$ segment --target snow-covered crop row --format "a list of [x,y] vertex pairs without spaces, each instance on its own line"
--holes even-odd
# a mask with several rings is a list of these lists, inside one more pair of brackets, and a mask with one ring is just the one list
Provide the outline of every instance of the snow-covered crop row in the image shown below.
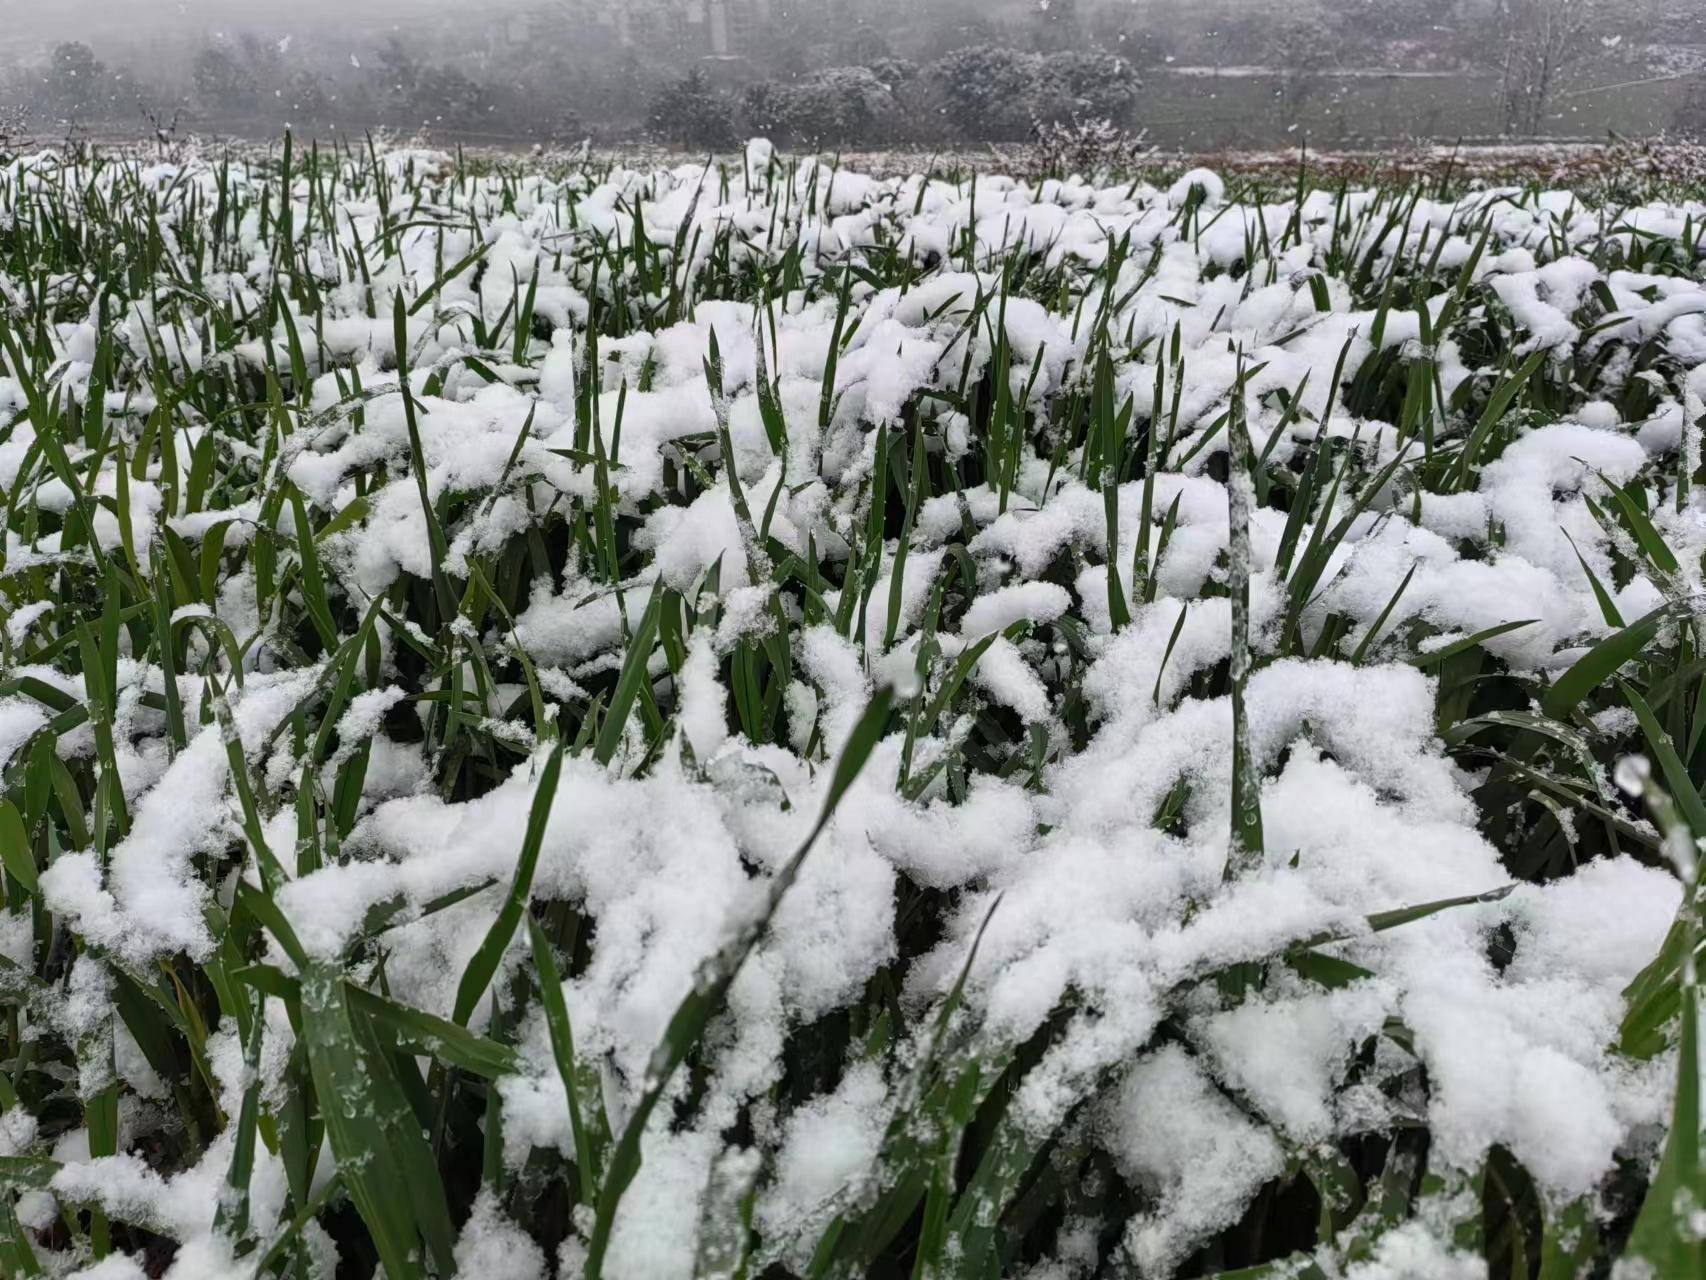
[[1694,838],[1706,834],[1706,630],[1700,618],[1706,324],[1701,202],[1589,208],[1568,191],[1240,188],[1197,170],[1167,186],[950,174],[879,180],[752,144],[733,163],[656,172],[483,169],[425,151],[305,152],[174,165],[39,154],[0,167],[0,768],[0,1273],[91,1276],[833,1277],[1431,1277],[1697,1274],[1704,1246]]

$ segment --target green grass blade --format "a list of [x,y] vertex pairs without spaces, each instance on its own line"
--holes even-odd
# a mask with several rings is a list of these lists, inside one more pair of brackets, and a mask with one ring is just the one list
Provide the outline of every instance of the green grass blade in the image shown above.
[[467,964],[457,990],[452,1021],[464,1026],[489,984],[527,908],[533,879],[561,772],[564,748],[560,741],[550,752],[537,783],[522,846],[508,895],[480,946]]

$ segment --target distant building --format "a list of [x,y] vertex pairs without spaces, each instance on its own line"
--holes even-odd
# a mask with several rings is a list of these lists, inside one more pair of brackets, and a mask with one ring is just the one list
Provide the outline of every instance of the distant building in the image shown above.
[[764,25],[770,20],[772,0],[566,0],[572,21],[599,27],[623,47],[675,47],[685,53],[714,57],[740,57],[762,49]]

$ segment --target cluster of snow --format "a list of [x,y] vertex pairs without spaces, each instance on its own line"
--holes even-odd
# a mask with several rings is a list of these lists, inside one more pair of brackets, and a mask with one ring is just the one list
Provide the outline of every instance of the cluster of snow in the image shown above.
[[[970,1052],[998,1060],[1070,1010],[1012,1102],[1011,1121],[1037,1141],[1079,1122],[1144,1199],[1122,1242],[1138,1274],[1166,1276],[1297,1158],[1338,1139],[1425,1122],[1436,1169],[1469,1172],[1502,1143],[1557,1202],[1585,1196],[1666,1110],[1668,1060],[1637,1070],[1609,1053],[1628,981],[1656,951],[1681,897],[1674,877],[1625,857],[1377,934],[1371,914],[1497,890],[1510,880],[1436,731],[1434,682],[1404,661],[1282,660],[1258,666],[1247,695],[1267,854],[1247,876],[1225,879],[1232,769],[1231,701],[1191,690],[1231,654],[1227,493],[1208,465],[1225,443],[1209,434],[1245,362],[1244,409],[1256,450],[1280,466],[1310,454],[1323,420],[1380,464],[1401,446],[1393,424],[1353,418],[1331,373],[1343,351],[1345,385],[1378,346],[1433,360],[1442,396],[1487,379],[1448,333],[1426,351],[1414,311],[1376,321],[1322,265],[1338,221],[1365,215],[1372,192],[1243,205],[1200,170],[1172,187],[872,178],[809,163],[784,171],[755,146],[743,173],[615,171],[602,178],[425,178],[448,217],[387,236],[371,199],[335,198],[336,232],[371,249],[371,291],[314,242],[326,311],[231,352],[205,351],[189,313],[135,305],[115,331],[134,353],[285,369],[295,340],[314,380],[277,466],[323,520],[364,496],[365,510],[319,547],[334,593],[354,604],[434,570],[398,387],[391,298],[437,294],[404,325],[427,492],[474,498],[441,566],[453,575],[598,488],[593,468],[575,457],[580,392],[618,455],[608,477],[648,567],[614,591],[580,560],[535,581],[526,610],[474,642],[528,653],[549,699],[570,704],[614,665],[655,580],[701,600],[712,566],[722,623],[695,633],[680,676],[652,668],[677,733],[647,772],[637,731],[607,769],[586,756],[565,761],[532,887],[536,902],[568,902],[593,925],[589,962],[564,983],[579,1054],[596,1067],[612,1124],[631,1112],[664,1029],[702,962],[754,908],[821,808],[833,759],[873,687],[915,679],[930,593],[961,561],[976,593],[931,642],[945,665],[985,640],[970,696],[1013,713],[1049,747],[1039,786],[979,772],[907,799],[898,783],[959,752],[971,717],[910,743],[883,740],[729,992],[693,1120],[675,1129],[659,1108],[604,1269],[619,1280],[690,1274],[706,1180],[738,1118],[764,1160],[754,1220],[770,1257],[804,1259],[834,1215],[867,1197],[905,1073],[852,1060],[831,1092],[786,1109],[775,1102],[790,1035],[850,1003],[899,958],[909,1020],[927,1028],[984,932],[963,993]],[[1610,630],[1586,572],[1611,582],[1611,543],[1588,502],[1696,440],[1706,377],[1706,290],[1684,280],[1599,271],[1585,255],[1607,237],[1680,237],[1706,206],[1587,209],[1565,193],[1484,192],[1355,223],[1351,262],[1427,252],[1448,272],[1469,264],[1524,355],[1658,339],[1690,369],[1646,423],[1623,423],[1605,403],[1522,433],[1465,493],[1416,495],[1397,484],[1355,520],[1300,621],[1307,647],[1332,615],[1438,643],[1530,619],[1486,646],[1517,673],[1553,673]],[[1177,447],[1149,497],[1153,522],[1176,509],[1152,593],[1114,630],[1107,562],[1127,593],[1145,507],[1141,478],[1104,493],[1028,449],[1007,495],[980,486],[924,503],[902,557],[890,538],[858,634],[796,626],[786,746],[735,734],[719,667],[737,641],[769,627],[766,571],[712,437],[723,404],[739,489],[781,547],[838,565],[862,536],[880,426],[901,442],[921,414],[931,447],[951,461],[980,446],[946,393],[988,368],[1004,324],[1015,396],[1042,407],[1088,386],[1089,337],[1104,283],[1118,396],[1177,408]],[[545,749],[480,798],[451,804],[434,791],[431,758],[385,730],[406,697],[390,622],[379,626],[382,679],[342,712],[340,742],[372,741],[365,790],[341,861],[287,879],[276,901],[310,955],[357,956],[373,907],[404,903],[383,941],[392,997],[447,1017],[514,870]],[[66,851],[41,876],[46,905],[88,946],[64,1012],[66,1035],[118,1039],[111,1011],[89,1004],[101,968],[213,953],[207,911],[232,891],[206,869],[242,840],[224,733],[211,722],[168,761],[157,666],[120,660],[118,744],[135,825],[107,856]],[[584,387],[589,244],[690,246],[675,279],[689,288],[723,229],[732,253],[761,268],[790,255],[801,286],[761,302],[703,301],[674,323],[601,342],[596,387]],[[213,1220],[230,1159],[229,1129],[194,1168],[162,1176],[133,1151],[92,1160],[78,1131],[57,1140],[53,1196],[97,1204],[180,1241],[170,1277],[246,1274]],[[246,680],[226,690],[249,765],[288,795],[300,772],[284,722],[323,686],[323,668],[296,664],[240,574],[209,608],[245,648]],[[515,1032],[524,1071],[503,1081],[505,1161],[575,1147],[544,1016],[528,1005]],[[455,1247],[466,1274],[544,1277],[553,1261],[483,1195]],[[1258,507],[1250,529],[1252,635],[1272,653],[1286,608],[1283,512]],[[1695,584],[1706,527],[1698,500],[1652,512],[1687,581],[1626,580],[1612,598],[1630,620]],[[154,472],[128,482],[135,545],[146,554],[160,519],[193,546],[226,519],[233,548],[260,511],[176,512]],[[1470,1274],[1442,1237],[1415,1223],[1387,1234],[1356,1277]],[[498,326],[520,288],[553,333],[513,359],[476,350],[473,321]],[[29,481],[44,509],[72,500],[37,464],[22,420],[0,442],[0,487]],[[940,941],[902,958],[897,904],[918,889],[952,904]],[[1020,252],[1068,282],[1060,298],[983,308]],[[253,218],[240,229],[255,263],[205,287],[251,311],[264,305],[272,267]],[[1068,632],[1085,650],[1089,745],[1074,752],[1058,682]],[[838,326],[839,264],[883,251],[912,262],[907,285],[850,284],[850,315]],[[86,394],[94,362],[94,319],[53,332],[64,392]],[[1361,977],[1329,990],[1276,960],[1322,937]],[[285,1212],[282,1166],[259,1153],[249,1209],[264,1236]],[[47,719],[34,701],[0,698],[0,762],[8,762]],[[54,562],[58,534],[7,531],[8,569]],[[271,998],[260,1079],[277,1083],[294,1033]],[[1269,964],[1262,993],[1232,1001],[1214,979],[1241,964]],[[63,179],[46,157],[12,165],[7,192]],[[241,1086],[242,1052],[230,1026],[216,1032],[215,1069]],[[1578,312],[1596,288],[1616,301],[1618,323],[1584,332]],[[772,379],[787,448],[773,454],[760,402],[761,376]],[[4,1150],[38,1147],[32,1116],[0,1116]],[[686,458],[717,478],[686,504],[671,486]],[[265,821],[273,851],[294,847],[296,817],[287,803]],[[209,193],[215,176],[195,167],[148,180]],[[106,394],[134,416],[153,406],[147,384]],[[17,610],[6,622],[14,654],[41,613]],[[9,669],[81,696],[50,664]],[[482,266],[441,283],[438,271],[483,246]],[[105,1279],[142,1273],[117,1257],[78,1274]],[[714,334],[724,383],[708,387],[704,359]],[[45,1225],[51,1207],[38,1192],[19,1216]],[[104,511],[95,533],[113,549],[124,534]],[[1494,958],[1489,939],[1508,926],[1515,956]],[[553,1264],[572,1275],[582,1244],[572,1239]],[[181,677],[185,706],[201,704],[204,680]],[[309,1250],[330,1264],[332,1240],[311,1228]],[[0,404],[22,406],[18,383],[0,376]],[[88,731],[71,731],[59,750],[90,752]],[[1274,396],[1308,382],[1289,416]],[[504,969],[531,963],[519,936]],[[312,193],[290,193],[301,225]]]

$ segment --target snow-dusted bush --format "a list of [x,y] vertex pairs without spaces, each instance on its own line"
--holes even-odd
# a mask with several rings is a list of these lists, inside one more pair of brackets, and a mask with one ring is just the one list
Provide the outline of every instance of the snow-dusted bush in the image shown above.
[[650,135],[662,141],[713,150],[728,148],[735,140],[734,108],[727,94],[713,87],[702,69],[694,67],[682,77],[663,86],[653,97],[647,116],[647,128]]
[[1037,121],[1033,127],[1030,162],[1032,170],[1046,176],[1065,177],[1075,174],[1101,180],[1137,173],[1145,164],[1153,161],[1157,153],[1144,134],[1127,132],[1107,119],[1072,119],[1065,121]]
[[1139,86],[1135,67],[1128,61],[1105,53],[1069,51],[1041,55],[992,44],[957,48],[923,70],[922,84],[940,100],[943,115],[965,138],[1007,140],[1023,138],[1035,121],[1055,122],[1079,118],[1123,120]]
[[[817,147],[856,142],[869,146],[890,141],[903,131],[905,124],[897,83],[863,67],[831,68],[793,81],[766,81],[748,87],[742,97],[741,116],[749,129],[796,144]],[[904,73],[904,68],[894,67],[889,74]]]

